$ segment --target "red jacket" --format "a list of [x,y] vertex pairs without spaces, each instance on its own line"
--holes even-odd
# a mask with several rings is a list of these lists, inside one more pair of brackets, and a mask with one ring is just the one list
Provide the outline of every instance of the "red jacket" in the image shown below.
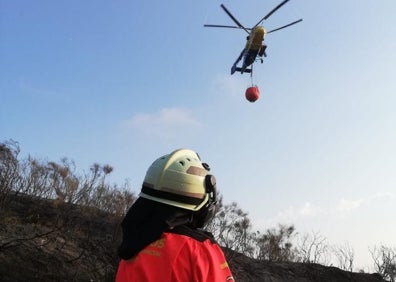
[[201,241],[195,239],[189,236],[171,233],[163,233],[160,239],[154,242],[139,252],[136,256],[129,260],[121,260],[117,271],[116,282],[216,282],[234,281],[231,272],[221,249],[217,244],[212,242],[208,239]]

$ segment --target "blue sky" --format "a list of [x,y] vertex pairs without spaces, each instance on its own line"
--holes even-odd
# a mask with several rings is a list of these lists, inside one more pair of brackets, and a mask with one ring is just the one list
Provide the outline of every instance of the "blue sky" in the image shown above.
[[267,56],[263,64],[255,64],[254,84],[260,86],[261,98],[255,103],[248,103],[244,97],[245,89],[252,84],[249,75],[229,75],[230,67],[243,47],[246,34],[241,30],[204,28],[203,24],[234,24],[220,8],[221,2],[247,27],[253,25],[281,1],[175,1],[98,1],[0,0],[0,141],[14,139],[20,143],[22,155],[57,161],[64,157],[74,160],[82,172],[95,162],[112,165],[115,169],[109,181],[122,184],[125,179],[129,180],[135,192],[139,191],[146,169],[155,158],[181,147],[194,148],[211,166],[226,202],[236,201],[249,215],[258,230],[264,230],[280,223],[295,225],[299,233],[318,231],[333,244],[349,243],[355,250],[357,267],[372,266],[368,248],[376,244],[396,246],[396,191],[396,95],[395,67],[396,63],[396,2],[392,0],[376,1],[313,1],[290,1],[263,23],[268,30],[301,18],[305,19],[302,23],[266,36]]

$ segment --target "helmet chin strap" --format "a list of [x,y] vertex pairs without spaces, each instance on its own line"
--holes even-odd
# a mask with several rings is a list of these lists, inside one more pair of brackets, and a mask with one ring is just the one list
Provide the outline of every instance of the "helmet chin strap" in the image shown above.
[[182,225],[191,223],[193,219],[193,217],[191,213],[189,212],[184,212],[182,213],[176,213],[173,218],[169,218],[166,222],[169,227],[172,228]]
[[[202,208],[200,210],[193,213],[191,219],[191,226],[194,228],[201,228],[215,215],[216,207],[217,202],[215,197],[214,196],[210,196],[210,197],[207,204]],[[215,192],[212,193],[215,194]]]
[[188,211],[176,213],[173,217],[166,220],[166,223],[169,227],[171,229],[175,227],[183,225],[187,225],[191,227],[192,228],[202,228],[208,221],[208,220],[214,216],[215,206],[216,205],[207,205],[200,210],[195,212]]

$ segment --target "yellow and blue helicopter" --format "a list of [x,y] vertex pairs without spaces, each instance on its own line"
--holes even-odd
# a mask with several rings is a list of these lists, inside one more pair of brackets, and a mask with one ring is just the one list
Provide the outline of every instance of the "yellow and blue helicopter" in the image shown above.
[[[207,24],[205,24],[204,27],[210,27],[231,28],[242,29],[248,33],[247,40],[244,48],[234,63],[231,68],[231,75],[237,71],[241,73],[251,73],[252,76],[253,68],[253,64],[256,60],[260,60],[262,64],[263,62],[262,56],[266,57],[266,46],[264,42],[265,35],[285,28],[298,23],[302,21],[302,19],[297,20],[288,24],[269,31],[266,31],[264,27],[260,25],[263,21],[268,19],[271,15],[290,0],[284,0],[261,19],[256,25],[251,28],[245,28],[231,13],[222,3],[221,7],[234,22],[237,26]],[[242,65],[239,67],[237,66],[243,57]],[[258,55],[261,59],[256,59]]]

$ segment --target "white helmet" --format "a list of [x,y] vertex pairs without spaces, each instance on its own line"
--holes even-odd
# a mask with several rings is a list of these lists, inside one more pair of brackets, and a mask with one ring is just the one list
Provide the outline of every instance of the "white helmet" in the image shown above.
[[209,174],[210,167],[205,163],[202,163],[198,154],[192,150],[186,149],[178,149],[167,155],[161,157],[154,161],[147,171],[143,184],[140,197],[177,207],[193,211],[197,211],[206,206],[210,206],[216,203],[216,181],[214,176]]

